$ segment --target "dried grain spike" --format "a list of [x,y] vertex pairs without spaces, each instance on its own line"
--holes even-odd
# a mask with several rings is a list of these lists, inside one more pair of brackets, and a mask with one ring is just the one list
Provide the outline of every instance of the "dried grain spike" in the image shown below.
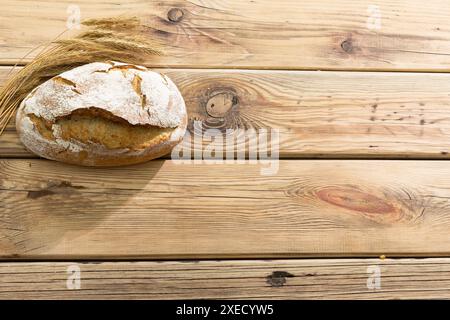
[[112,17],[100,19],[90,19],[81,23],[89,29],[74,38],[52,41],[51,46],[38,56],[31,62],[15,74],[8,80],[0,91],[0,134],[1,134],[23,99],[36,87],[51,78],[76,67],[93,62],[114,60],[132,64],[141,64],[145,61],[150,61],[149,57],[161,54],[161,44],[156,43],[153,39],[149,39],[145,32],[146,28],[137,17]]

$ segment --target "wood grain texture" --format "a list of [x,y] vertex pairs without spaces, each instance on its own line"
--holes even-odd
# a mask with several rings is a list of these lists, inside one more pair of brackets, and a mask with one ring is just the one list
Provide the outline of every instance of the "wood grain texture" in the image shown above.
[[[367,0],[345,0],[337,2],[326,0],[283,0],[279,1],[263,0],[253,1],[231,0],[224,1],[210,0],[173,1],[77,0],[82,19],[97,17],[139,14],[148,27],[147,37],[163,42],[166,48],[164,57],[148,61],[149,65],[178,67],[263,68],[290,69],[419,70],[448,71],[450,66],[450,31],[448,24],[450,17],[450,3],[442,0],[432,0],[425,2],[418,0],[380,0],[375,2]],[[3,0],[0,15],[0,64],[14,64],[35,48],[46,44],[65,30],[67,20],[72,21],[76,14],[67,7],[74,1]],[[33,57],[40,50],[35,50],[24,61]],[[381,18],[380,23],[376,22],[377,17]]]
[[[242,132],[246,129],[279,129],[279,150],[281,158],[419,158],[450,159],[450,74],[329,72],[295,71],[194,70],[172,69],[157,69],[171,77],[181,90],[188,108],[190,135],[200,135],[194,131],[194,120],[203,121],[203,127],[198,133],[204,134],[206,129],[217,129],[221,131],[215,134],[224,138],[227,128]],[[24,148],[17,136],[13,121],[0,138],[0,157],[33,157]],[[4,66],[0,71],[0,81],[5,80],[10,69]],[[238,148],[248,150],[248,146],[234,142]],[[210,142],[205,141],[202,146],[203,151]],[[215,139],[211,146],[221,144]],[[193,145],[186,143],[187,147],[195,149]]]
[[[270,261],[258,260],[219,261],[115,262],[87,262],[4,263],[0,263],[0,299],[7,299],[450,299],[450,258],[431,259],[348,259],[274,260]],[[67,268],[79,268],[81,278],[80,289],[67,289],[67,279],[72,274]],[[370,267],[379,267],[381,278],[381,287],[377,289],[368,289],[367,285],[368,277],[374,274]]]
[[449,256],[450,240],[448,231],[450,226],[450,162],[444,161],[280,160],[278,174],[271,176],[261,176],[261,165],[243,164],[189,165],[160,160],[136,166],[107,169],[82,168],[44,160],[0,160],[0,257],[19,259],[71,259],[76,258],[93,259],[228,257],[365,256]]

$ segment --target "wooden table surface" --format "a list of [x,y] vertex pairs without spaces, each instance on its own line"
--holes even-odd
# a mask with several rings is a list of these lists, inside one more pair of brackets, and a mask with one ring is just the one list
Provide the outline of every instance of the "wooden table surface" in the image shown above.
[[[142,0],[86,0],[66,1],[2,0],[0,15],[0,84],[4,82],[16,64],[23,65],[40,51],[31,49],[47,44],[65,29],[76,4],[82,19],[120,15],[139,15],[148,27],[148,33],[164,45],[165,55],[147,61],[147,65],[167,74],[179,86],[188,107],[190,134],[194,135],[194,120],[212,123],[219,129],[277,129],[279,133],[279,167],[276,175],[262,175],[260,165],[248,162],[241,164],[176,164],[168,157],[139,165],[116,168],[83,168],[40,159],[23,149],[11,121],[0,141],[0,298],[300,298],[381,299],[414,298],[450,298],[450,72],[450,1],[388,0],[369,1],[363,0],[253,0],[184,0],[164,1]],[[74,266],[81,274],[81,287],[72,288],[66,284]],[[376,269],[382,282],[374,288],[368,285]],[[215,113],[208,109],[215,103]]]

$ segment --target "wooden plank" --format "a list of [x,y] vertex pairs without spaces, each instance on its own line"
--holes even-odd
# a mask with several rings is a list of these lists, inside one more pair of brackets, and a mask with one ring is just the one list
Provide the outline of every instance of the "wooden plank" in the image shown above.
[[[359,259],[281,260],[194,261],[138,262],[86,262],[0,263],[0,299],[197,299],[450,299],[450,259],[446,258],[434,259]],[[376,288],[372,279],[375,270],[380,272],[380,287]],[[79,271],[80,280],[79,284],[70,279],[67,287],[68,276],[74,278],[73,270]]]
[[[283,0],[279,1],[265,0],[253,1],[231,0],[223,1],[209,0],[173,1],[77,0],[81,18],[140,14],[148,27],[145,34],[166,44],[166,56],[149,60],[148,65],[161,66],[207,68],[215,67],[296,69],[414,70],[448,71],[450,64],[450,30],[448,23],[450,16],[450,2],[440,0],[430,0],[425,3],[420,0],[380,0],[375,2],[367,0],[345,0],[337,2],[326,0]],[[3,0],[0,15],[0,64],[14,64],[35,48],[46,44],[65,30],[68,18],[71,22],[78,14],[69,6],[74,1]],[[36,50],[24,61],[28,61],[40,50]]]
[[448,232],[450,225],[450,163],[446,161],[433,161],[291,160],[280,160],[278,174],[271,176],[261,176],[261,164],[177,164],[172,161],[153,161],[142,165],[107,169],[93,169],[66,165],[44,160],[0,160],[0,257],[17,259],[130,258],[256,257],[339,256],[448,256],[450,252],[450,238]]
[[24,147],[15,131],[11,130],[6,130],[8,131],[3,132],[0,138],[0,158],[36,158],[37,156],[30,152]]
[[[195,120],[203,121],[204,128],[233,129],[263,128],[279,130],[279,141],[280,157],[285,158],[311,157],[316,158],[450,158],[450,74],[329,72],[295,71],[270,71],[157,69],[168,74],[178,85],[187,103],[192,134]],[[12,122],[0,139],[0,157],[31,157],[20,143]],[[4,66],[0,71],[0,81],[5,79],[10,69]],[[222,113],[209,109],[213,103]],[[209,142],[202,144],[204,149]]]

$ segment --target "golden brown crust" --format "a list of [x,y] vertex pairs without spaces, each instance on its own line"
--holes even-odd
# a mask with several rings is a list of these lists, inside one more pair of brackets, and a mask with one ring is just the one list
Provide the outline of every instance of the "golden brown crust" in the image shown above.
[[[86,150],[73,151],[69,149],[65,149],[61,151],[57,151],[52,148],[45,157],[46,158],[56,160],[70,164],[105,167],[114,166],[121,166],[135,164],[144,162],[161,157],[167,154],[181,141],[187,126],[187,117],[186,115],[179,127],[170,132],[167,138],[157,137],[157,138],[152,145],[148,145],[143,149],[141,153],[123,153],[98,155],[94,157]],[[28,117],[26,114],[18,114],[16,121],[21,122]],[[43,134],[42,138],[46,139]],[[21,134],[20,129],[18,134]]]
[[65,140],[75,140],[85,144],[94,143],[101,143],[108,149],[122,149],[127,148],[131,150],[139,150],[144,149],[152,145],[161,143],[169,139],[171,133],[176,128],[164,128],[148,125],[132,125],[124,120],[113,115],[103,110],[95,108],[81,109],[74,111],[71,115],[62,117],[56,120],[55,124],[59,125],[59,129],[60,137]]

